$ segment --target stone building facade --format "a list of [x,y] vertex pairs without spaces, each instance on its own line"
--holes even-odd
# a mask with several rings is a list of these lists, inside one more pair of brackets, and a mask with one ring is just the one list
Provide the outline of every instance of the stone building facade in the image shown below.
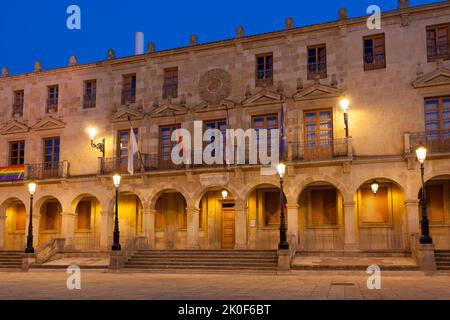
[[[20,172],[0,182],[0,250],[20,250],[24,247],[30,206],[27,182],[33,180],[38,184],[33,206],[34,241],[37,248],[54,238],[64,238],[66,247],[76,252],[108,253],[111,247],[115,199],[112,173],[122,172],[119,202],[121,241],[140,236],[148,238],[150,248],[167,249],[191,248],[218,249],[275,249],[279,243],[279,175],[261,175],[261,165],[174,165],[166,158],[171,146],[168,138],[176,127],[193,130],[195,120],[201,120],[206,128],[280,128],[281,104],[284,108],[284,124],[288,144],[284,187],[289,242],[303,252],[325,252],[410,251],[413,236],[420,233],[419,195],[421,191],[420,169],[415,157],[415,147],[425,143],[429,151],[425,166],[432,235],[436,248],[450,249],[450,51],[449,47],[450,1],[409,8],[402,0],[400,9],[382,14],[382,29],[368,30],[366,17],[348,19],[343,9],[337,21],[298,28],[287,18],[285,30],[246,37],[242,27],[237,28],[235,39],[197,45],[195,36],[188,47],[156,52],[151,43],[146,54],[116,59],[112,49],[104,61],[79,65],[73,56],[68,67],[45,71],[38,62],[33,73],[10,76],[5,68],[0,81],[0,167],[6,172]],[[135,157],[135,175],[126,173],[131,121],[137,135],[140,156]],[[105,155],[92,147],[88,134],[88,128],[96,128],[95,145],[104,139]],[[349,100],[347,135],[340,102],[344,98]],[[379,186],[375,195],[370,188],[375,180]],[[222,195],[223,190],[229,191],[226,199]]]

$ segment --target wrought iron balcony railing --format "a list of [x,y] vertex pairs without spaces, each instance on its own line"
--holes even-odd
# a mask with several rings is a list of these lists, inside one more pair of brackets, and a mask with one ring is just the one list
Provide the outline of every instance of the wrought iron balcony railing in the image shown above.
[[64,162],[44,162],[46,163],[32,164],[26,165],[26,179],[39,180],[52,179],[63,178],[64,174],[63,169],[65,167]]
[[[450,129],[446,130],[435,131],[425,132],[419,132],[406,134],[407,138],[409,135],[409,150],[406,152],[414,152],[417,147],[422,145],[425,146],[430,154],[445,153],[450,153]],[[405,142],[408,143],[408,141]]]
[[47,98],[46,112],[57,112],[58,110],[58,98],[49,98],[48,100]]
[[84,109],[95,108],[96,106],[96,95],[94,94],[90,95],[84,95],[83,103],[83,107]]
[[23,103],[21,102],[16,102],[14,103],[13,104],[12,111],[12,115],[14,116],[16,115],[23,116]]
[[351,147],[349,138],[342,139],[337,139],[327,140],[312,142],[290,143],[289,146],[291,156],[291,160],[296,161],[321,161],[332,160],[342,158],[346,158],[351,157]]
[[135,103],[136,101],[136,90],[134,89],[126,89],[122,90],[122,105],[131,104]]

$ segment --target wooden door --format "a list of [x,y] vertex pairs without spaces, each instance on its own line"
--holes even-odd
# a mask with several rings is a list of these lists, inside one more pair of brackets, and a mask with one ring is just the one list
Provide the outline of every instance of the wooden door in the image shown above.
[[226,204],[224,203],[222,206],[222,249],[233,249],[235,244],[235,216],[234,205]]

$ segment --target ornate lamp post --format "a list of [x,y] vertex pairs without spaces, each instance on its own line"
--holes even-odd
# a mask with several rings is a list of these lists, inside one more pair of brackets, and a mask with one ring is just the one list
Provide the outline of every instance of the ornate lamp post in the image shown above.
[[283,190],[283,178],[285,174],[286,166],[285,164],[281,163],[280,162],[277,166],[277,170],[280,177],[280,231],[280,240],[278,248],[281,249],[289,249],[289,245],[287,241],[286,229],[285,218],[285,214],[284,209],[285,205],[284,200],[285,200]]
[[432,239],[429,230],[429,222],[427,214],[426,193],[425,189],[424,176],[424,163],[426,159],[427,151],[426,147],[420,145],[416,150],[416,154],[417,158],[420,163],[421,175],[422,190],[421,199],[421,206],[422,216],[421,231],[422,233],[420,239],[420,244],[432,244]]
[[347,139],[349,135],[348,124],[348,116],[349,100],[345,98],[344,98],[340,100],[340,105],[344,115],[345,133]]
[[115,217],[114,228],[113,239],[113,243],[112,250],[115,251],[120,251],[121,249],[120,241],[119,222],[118,216],[119,212],[118,213],[119,197],[119,188],[121,179],[120,175],[116,174],[113,178],[116,194]]
[[102,139],[102,142],[96,143],[98,144],[94,143],[94,142],[97,132],[98,131],[94,128],[91,128],[88,130],[91,144],[91,147],[97,149],[102,153],[102,157],[105,158],[105,139]]
[[33,227],[32,223],[33,209],[33,197],[36,190],[36,183],[32,182],[28,184],[28,188],[30,195],[30,210],[29,223],[27,241],[27,245],[25,251],[25,253],[34,253],[33,242]]

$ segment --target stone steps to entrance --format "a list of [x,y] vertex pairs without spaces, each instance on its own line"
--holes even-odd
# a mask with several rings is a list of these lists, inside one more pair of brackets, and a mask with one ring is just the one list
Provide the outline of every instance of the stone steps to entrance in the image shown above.
[[435,255],[436,269],[439,271],[449,271],[450,269],[450,250],[435,250]]
[[22,252],[14,251],[0,251],[0,269],[20,269],[22,265],[22,260],[23,254]]
[[125,264],[125,269],[131,270],[154,271],[184,271],[193,272],[198,271],[205,272],[248,271],[275,272],[277,268],[278,259],[276,250],[139,250]]

